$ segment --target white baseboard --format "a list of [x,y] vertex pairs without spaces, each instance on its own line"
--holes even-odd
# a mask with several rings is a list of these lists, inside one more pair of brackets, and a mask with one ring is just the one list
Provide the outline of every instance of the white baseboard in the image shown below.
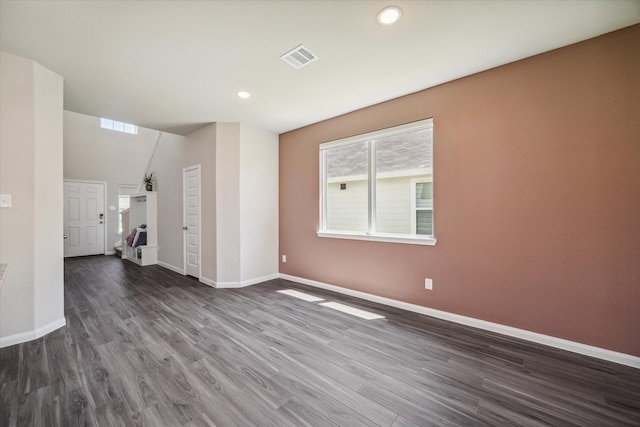
[[111,251],[106,251],[105,254],[107,256],[114,255],[116,254],[115,250],[109,250]]
[[180,274],[184,275],[184,271],[183,269],[161,261],[158,261],[158,265],[162,267],[170,270]]
[[34,330],[21,333],[5,337],[0,338],[0,348],[2,348],[30,341],[41,337],[45,335],[66,325],[66,320],[63,316],[63,318],[57,320],[39,328]]
[[307,285],[332,291],[374,302],[437,318],[497,333],[522,339],[588,356],[629,366],[640,369],[640,357],[601,348],[517,328],[465,316],[434,309],[354,290],[307,279],[285,274],[279,274],[280,278]]
[[211,279],[203,277],[200,278],[200,282],[219,289],[232,288],[240,288],[256,284],[275,279],[281,276],[277,273],[269,275],[260,277],[239,282],[217,282]]
[[241,288],[241,282],[215,282],[213,286],[218,289]]
[[212,287],[216,287],[215,283],[217,283],[214,280],[201,276],[199,280],[200,282]]
[[269,275],[247,280],[240,282],[240,286],[238,287],[244,287],[256,284],[275,279],[279,278],[281,276],[277,273]]

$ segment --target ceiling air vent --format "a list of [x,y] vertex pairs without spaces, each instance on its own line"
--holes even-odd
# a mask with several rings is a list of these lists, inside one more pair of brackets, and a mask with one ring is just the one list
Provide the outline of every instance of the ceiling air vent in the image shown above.
[[280,57],[281,59],[297,69],[299,69],[318,59],[318,57],[305,47],[301,45],[286,53]]

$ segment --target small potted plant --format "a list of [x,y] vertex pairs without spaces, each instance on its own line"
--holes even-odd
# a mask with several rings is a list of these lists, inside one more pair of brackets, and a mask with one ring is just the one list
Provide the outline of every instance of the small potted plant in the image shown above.
[[144,183],[146,187],[146,191],[153,191],[153,172],[149,173],[151,174],[147,174],[145,173],[143,180]]

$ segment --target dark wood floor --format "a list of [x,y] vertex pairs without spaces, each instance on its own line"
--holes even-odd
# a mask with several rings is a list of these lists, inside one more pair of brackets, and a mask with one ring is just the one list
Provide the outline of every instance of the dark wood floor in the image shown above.
[[[35,341],[0,349],[0,426],[185,426],[391,426],[395,427],[459,425],[520,426],[549,425],[606,426],[640,425],[640,370],[577,355],[280,280],[236,290],[217,290],[157,266],[142,268],[113,257],[85,257],[65,261],[65,303],[67,326]],[[386,319],[366,320],[275,292],[282,289],[294,289],[384,315]]]

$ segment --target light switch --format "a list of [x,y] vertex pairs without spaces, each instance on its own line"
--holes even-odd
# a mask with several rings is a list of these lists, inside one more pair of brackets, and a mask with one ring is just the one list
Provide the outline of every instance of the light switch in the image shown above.
[[110,205],[109,208],[110,211],[115,211],[116,209],[115,205]]
[[12,202],[11,195],[9,194],[0,194],[0,207],[3,208],[9,208],[12,206]]

